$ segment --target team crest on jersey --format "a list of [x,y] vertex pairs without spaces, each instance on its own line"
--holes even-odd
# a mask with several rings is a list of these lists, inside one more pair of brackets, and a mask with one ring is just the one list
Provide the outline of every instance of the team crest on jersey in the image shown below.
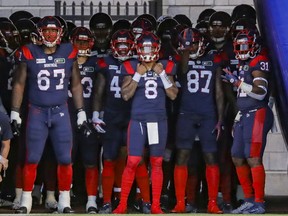
[[109,65],[109,70],[118,70],[118,66],[116,65]]
[[189,60],[188,65],[195,65],[195,62],[194,61],[190,61]]
[[94,72],[94,67],[83,67],[83,72],[87,73],[90,72]]
[[48,60],[52,60],[54,58],[52,56],[48,56]]
[[46,63],[46,59],[44,58],[40,58],[42,59],[36,59],[36,64],[45,64]]
[[230,62],[231,65],[238,65],[239,61],[238,59],[231,59]]
[[54,61],[55,64],[64,64],[65,62],[65,58],[56,58]]
[[212,66],[213,64],[213,62],[211,61],[203,61],[202,64],[204,66]]
[[249,65],[244,65],[243,69],[244,71],[248,71],[249,69]]

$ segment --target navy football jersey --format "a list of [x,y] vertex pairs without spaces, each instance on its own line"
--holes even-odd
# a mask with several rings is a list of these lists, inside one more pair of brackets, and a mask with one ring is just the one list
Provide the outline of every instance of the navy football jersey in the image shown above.
[[188,64],[188,70],[186,74],[180,76],[181,92],[180,113],[188,113],[208,115],[214,116],[216,113],[215,94],[215,90],[216,68],[220,67],[221,61],[221,56],[214,52],[215,51],[211,51],[204,56],[203,56],[195,60],[189,59]]
[[[254,58],[247,61],[240,61],[239,66],[238,78],[242,80],[244,82],[248,84],[253,85],[253,81],[254,77],[252,76],[252,72],[257,70],[265,73],[269,75],[270,63],[266,53],[263,50],[263,52],[259,54],[255,57]],[[244,91],[239,88],[237,94],[237,105],[240,111],[251,110],[256,109],[267,106],[269,94],[268,93],[264,99],[265,100],[258,100],[251,97],[247,95]]]
[[[166,92],[162,81],[160,77],[153,71],[149,71],[142,75],[135,93],[133,97],[132,104],[131,119],[133,119],[141,121],[145,120],[150,121],[156,121],[167,118],[166,111]],[[133,76],[137,70],[137,64],[141,62],[135,59],[128,61],[124,62],[121,68],[121,74]],[[176,66],[173,61],[163,60],[159,60],[158,62],[162,63],[163,67],[165,69],[167,76],[174,76],[176,72]]]
[[68,84],[72,74],[73,63],[76,59],[78,51],[73,47],[71,43],[61,43],[57,48],[56,52],[52,54],[45,54],[42,47],[37,45],[31,44],[22,47],[20,54],[19,61],[27,63],[27,68],[28,92],[28,96],[29,102],[35,105],[40,106],[48,107],[53,106],[57,106],[63,104],[67,102],[68,94]]
[[[97,56],[93,56],[88,58],[86,62],[82,64],[78,64],[80,73],[82,88],[83,86],[83,100],[86,113],[88,117],[92,116],[92,99],[93,85],[95,80],[96,74]],[[72,94],[70,90],[71,85],[69,85],[69,107],[70,113],[74,113],[72,112],[75,111],[74,100],[73,102]]]

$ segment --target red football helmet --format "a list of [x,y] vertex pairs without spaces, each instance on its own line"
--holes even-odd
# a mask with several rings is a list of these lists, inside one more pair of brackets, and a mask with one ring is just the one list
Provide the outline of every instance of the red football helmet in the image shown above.
[[78,55],[81,56],[90,56],[92,47],[93,47],[94,43],[94,38],[91,32],[88,28],[84,27],[77,27],[73,29],[71,33],[71,42],[78,50]]
[[137,18],[137,19],[133,21],[131,26],[132,32],[135,36],[136,39],[140,37],[142,33],[142,32],[147,31],[152,31],[153,29],[152,23],[147,19],[145,18]]
[[135,47],[134,37],[130,30],[124,29],[123,30],[119,30],[115,32],[112,36],[111,41],[111,47],[113,56],[118,59],[122,61],[126,60],[132,57],[133,53],[134,45]]
[[245,29],[241,31],[240,31],[234,39],[233,44],[234,45],[234,49],[235,57],[240,60],[246,60],[249,58],[254,58],[260,48],[258,41],[260,37],[258,31]]
[[46,16],[40,20],[37,24],[38,29],[39,33],[42,38],[43,44],[47,46],[48,47],[53,47],[61,43],[62,31],[62,27],[60,21],[56,18],[52,16]]
[[137,39],[136,44],[136,49],[139,60],[142,61],[146,62],[157,61],[159,58],[159,53],[161,45],[160,44],[160,40],[154,33],[147,31],[145,32],[143,32],[141,36]]
[[192,59],[196,59],[201,56],[205,53],[205,49],[206,47],[204,42],[204,38],[203,36],[198,29],[192,28],[185,28],[181,33],[181,37],[182,37],[181,41],[180,50],[189,50],[190,53],[189,56]]

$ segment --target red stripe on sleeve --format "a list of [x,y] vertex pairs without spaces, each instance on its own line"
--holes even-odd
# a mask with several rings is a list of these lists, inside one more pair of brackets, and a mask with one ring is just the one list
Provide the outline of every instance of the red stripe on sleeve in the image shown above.
[[68,59],[75,58],[77,57],[78,51],[76,48],[73,48],[73,49],[69,56],[68,55]]
[[23,46],[22,48],[22,52],[26,59],[28,60],[32,60],[33,58],[32,54],[28,47],[27,46]]
[[130,61],[125,61],[123,64],[123,65],[125,68],[128,74],[133,75],[135,72],[132,66]]
[[104,58],[99,58],[97,61],[98,66],[101,68],[103,68],[108,67],[108,66],[105,61]]
[[170,60],[169,60],[166,66],[165,70],[167,74],[170,74],[172,71],[174,66],[174,62]]

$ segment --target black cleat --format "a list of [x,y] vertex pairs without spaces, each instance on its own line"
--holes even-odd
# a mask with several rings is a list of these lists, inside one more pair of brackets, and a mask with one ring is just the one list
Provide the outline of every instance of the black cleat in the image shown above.
[[63,214],[73,214],[76,212],[73,210],[69,207],[65,207],[63,210]]
[[25,206],[21,206],[19,209],[15,210],[15,214],[27,214],[27,208]]
[[92,206],[91,206],[87,209],[87,213],[90,214],[96,214],[98,212],[97,208],[96,208]]

